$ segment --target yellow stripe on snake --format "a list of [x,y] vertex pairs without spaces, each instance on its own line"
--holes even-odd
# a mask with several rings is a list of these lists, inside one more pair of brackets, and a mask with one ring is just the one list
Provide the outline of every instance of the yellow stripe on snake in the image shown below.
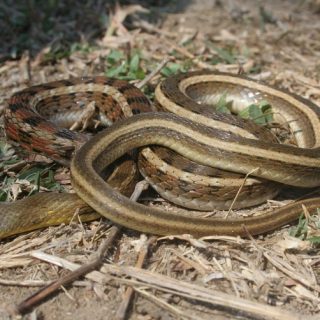
[[[55,194],[40,194],[12,203],[0,205],[0,238],[71,219],[78,207],[84,220],[96,217],[94,211],[116,223],[143,232],[164,235],[188,233],[198,237],[212,235],[254,235],[267,232],[294,221],[301,215],[303,203],[311,212],[320,206],[320,198],[302,200],[258,216],[237,219],[205,218],[178,210],[169,211],[152,208],[131,201],[119,192],[127,194],[131,188],[122,184],[121,180],[129,178],[128,167],[117,168],[108,183],[104,180],[106,169],[116,160],[134,149],[145,147],[139,153],[140,172],[163,197],[181,206],[199,210],[228,209],[243,181],[244,175],[250,173],[252,177],[246,180],[233,208],[239,208],[256,205],[276,195],[282,184],[308,188],[320,186],[320,131],[319,110],[316,105],[300,97],[241,76],[205,71],[197,71],[170,77],[158,85],[155,95],[158,106],[162,112],[152,112],[147,98],[136,88],[123,81],[101,77],[75,79],[55,82],[28,88],[14,95],[9,101],[5,114],[5,126],[8,138],[30,151],[44,154],[65,165],[71,164],[72,185],[78,196],[65,194],[58,201]],[[289,128],[297,146],[279,144],[269,131],[237,116],[215,112],[213,107],[225,93],[228,101],[232,101],[232,112],[237,113],[249,105],[266,100],[272,107],[275,121]],[[73,124],[88,106],[94,104],[94,114],[88,124],[100,123],[111,126],[91,138],[64,128]]]

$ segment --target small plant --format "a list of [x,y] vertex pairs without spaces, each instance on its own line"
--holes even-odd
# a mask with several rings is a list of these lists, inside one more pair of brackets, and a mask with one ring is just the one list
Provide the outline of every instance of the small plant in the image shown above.
[[261,31],[265,31],[265,25],[268,24],[276,24],[277,22],[276,18],[272,15],[272,13],[266,10],[264,6],[260,6],[259,9],[259,17],[260,27]]
[[15,184],[23,181],[27,181],[29,185],[28,188],[28,196],[33,194],[39,192],[40,188],[42,187],[52,191],[63,191],[64,189],[59,183],[55,181],[54,176],[54,172],[51,167],[44,168],[44,166],[36,165],[32,167],[21,171],[17,176],[13,177],[8,176],[4,177],[1,188],[0,195],[0,201],[6,201],[9,194],[12,190],[12,186]]
[[298,224],[290,229],[289,234],[290,236],[298,238],[302,240],[306,240],[316,245],[320,244],[320,236],[308,236],[309,234],[309,230],[308,226],[312,223],[315,228],[320,230],[320,211],[318,208],[317,210],[317,214],[312,216],[308,219],[303,215],[302,214],[299,218]]
[[110,77],[114,77],[119,79],[130,80],[142,79],[145,77],[145,73],[143,69],[142,69],[140,65],[141,61],[141,55],[139,52],[135,52],[133,55],[128,58],[126,58],[123,52],[119,50],[112,50],[106,58],[107,67],[107,71],[105,72],[106,76]]
[[[259,125],[265,125],[273,121],[272,107],[266,100],[262,100],[257,104],[252,104],[240,111],[238,115],[243,118],[250,119]],[[227,92],[224,92],[220,97],[215,107],[217,111],[229,114],[231,114],[232,107],[233,101],[227,99]]]
[[266,100],[262,100],[257,104],[252,104],[247,107],[240,112],[239,115],[240,117],[253,120],[256,123],[260,125],[265,125],[273,121],[272,107],[271,106]]
[[178,63],[170,62],[172,63],[169,63],[161,70],[161,74],[166,77],[168,77],[176,74],[179,72],[185,72],[189,69],[188,68],[187,66],[184,66]]
[[231,110],[233,101],[227,101],[227,92],[225,91],[221,96],[218,101],[215,107],[216,111],[224,113],[231,114]]

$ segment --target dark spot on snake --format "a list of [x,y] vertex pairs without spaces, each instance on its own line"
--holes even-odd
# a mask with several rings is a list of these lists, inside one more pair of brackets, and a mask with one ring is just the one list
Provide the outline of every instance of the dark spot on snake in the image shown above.
[[132,89],[132,85],[127,84],[123,86],[118,89],[121,93],[123,93],[128,90]]
[[74,148],[70,149],[72,148],[65,150],[65,154],[64,152],[66,158],[69,159],[71,159],[74,152]]
[[175,158],[170,158],[170,157],[169,153],[167,157],[163,157],[163,160],[169,165],[173,165],[174,159]]
[[9,106],[10,111],[15,112],[20,109],[23,108],[23,104],[21,103],[10,103]]
[[71,86],[75,84],[71,81],[67,80],[62,80],[60,81],[62,85],[67,86]]
[[19,129],[18,132],[18,136],[19,134],[20,139],[26,141],[24,140],[31,141],[29,140],[33,137],[32,136],[29,132],[23,131]]
[[144,96],[135,96],[133,97],[128,97],[127,100],[128,104],[138,103],[145,104],[149,104],[149,100]]
[[36,126],[43,122],[43,119],[40,117],[34,116],[32,117],[31,117],[24,119],[24,122],[32,126]]
[[49,90],[53,88],[54,87],[50,84],[42,84],[41,87],[42,90]]
[[29,95],[33,95],[39,92],[39,87],[37,86],[35,87],[31,87],[26,89],[26,91],[27,91]]
[[63,128],[61,129],[59,129],[55,134],[56,136],[70,140],[74,140],[75,138],[75,133],[74,133],[71,131],[67,129]]
[[179,188],[185,192],[188,192],[192,190],[193,189],[193,185],[191,185],[187,182],[182,180],[179,180],[178,183]]
[[134,115],[139,114],[142,112],[138,109],[132,109],[132,112]]
[[114,82],[115,84],[116,79],[110,78],[106,78],[105,84],[111,86],[113,86]]

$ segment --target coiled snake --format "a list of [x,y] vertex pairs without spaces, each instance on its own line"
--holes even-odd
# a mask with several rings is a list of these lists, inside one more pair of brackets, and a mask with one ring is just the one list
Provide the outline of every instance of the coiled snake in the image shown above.
[[[151,145],[152,149],[144,148],[139,155],[140,171],[159,193],[171,201],[194,209],[211,210],[215,206],[221,209],[228,208],[243,181],[243,174],[251,173],[252,178],[247,179],[234,208],[255,205],[275,195],[280,184],[303,187],[314,187],[320,185],[320,124],[318,107],[305,99],[243,77],[224,73],[215,73],[208,71],[195,71],[171,77],[158,85],[155,94],[158,105],[162,112],[150,112],[150,102],[138,89],[124,81],[101,77],[83,78],[54,82],[28,88],[13,95],[5,112],[5,128],[9,139],[16,142],[29,151],[44,154],[55,160],[67,165],[71,162],[72,184],[77,194],[65,194],[57,201],[56,194],[44,193],[14,203],[0,205],[0,238],[69,219],[79,207],[84,221],[95,216],[91,208],[114,222],[139,231],[163,235],[189,233],[195,236],[260,234],[277,228],[293,221],[300,216],[302,203],[312,211],[320,205],[320,198],[313,198],[297,202],[259,216],[235,219],[205,218],[179,211],[168,211],[147,207],[131,201],[119,192],[125,189],[117,182],[111,186],[100,176],[105,176],[106,167],[131,150]],[[217,113],[212,107],[226,92],[228,99],[233,101],[233,111],[237,112],[250,104],[266,99],[271,105],[276,121],[287,125],[293,134],[297,146],[278,144],[272,134],[252,123],[229,114]],[[89,122],[98,122],[108,125],[117,122],[89,140],[85,135],[60,127],[72,125],[86,107],[93,103],[94,113]],[[129,175],[128,167],[123,167],[114,173],[116,181]],[[169,148],[180,155],[175,155],[159,146]],[[225,185],[227,191],[220,191],[220,185]],[[262,196],[256,194],[263,189]],[[62,114],[58,107],[64,108]]]

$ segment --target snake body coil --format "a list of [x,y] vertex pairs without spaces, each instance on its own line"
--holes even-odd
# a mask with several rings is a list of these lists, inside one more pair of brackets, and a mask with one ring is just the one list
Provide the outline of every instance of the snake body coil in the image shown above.
[[[67,127],[75,121],[74,115],[68,120],[59,118],[54,105],[64,105],[71,113],[78,109],[80,100],[84,107],[93,101],[99,118],[93,120],[109,124],[118,118],[128,118],[120,121],[93,137],[76,152],[71,164],[72,182],[77,194],[91,207],[104,216],[121,225],[144,232],[159,234],[173,234],[190,233],[196,236],[218,234],[241,235],[263,233],[293,221],[300,215],[302,202],[312,210],[319,206],[320,200],[316,198],[298,202],[259,216],[242,219],[231,219],[202,218],[184,213],[154,209],[132,202],[108,185],[100,176],[108,165],[132,149],[153,145],[169,148],[187,158],[206,166],[243,174],[251,173],[254,178],[253,185],[259,185],[262,179],[302,187],[314,187],[319,185],[320,177],[320,113],[316,105],[301,98],[245,78],[228,74],[201,71],[184,74],[169,78],[156,88],[156,99],[162,109],[171,113],[154,112],[137,115],[131,118],[132,114],[150,111],[148,100],[134,87],[122,81],[102,77],[71,80],[32,87],[13,96],[9,102],[5,117],[6,129],[9,137],[31,151],[43,153],[63,163],[68,163],[72,153],[88,140],[85,136],[58,127],[44,120],[44,115]],[[251,104],[266,100],[271,104],[277,122],[287,124],[292,132],[298,147],[278,144],[270,134],[250,122],[213,111],[211,105],[216,103],[225,92],[228,99],[233,101],[233,111],[237,112]],[[189,172],[182,173],[167,163],[157,166],[153,150],[145,149],[142,153],[141,164],[145,158],[151,168],[142,169],[144,175],[164,172],[178,182],[174,192],[163,188],[156,181],[154,188],[179,204],[189,203],[189,207],[206,207],[206,196],[175,196],[176,190],[186,189],[185,180],[203,180],[205,185],[211,183],[203,176],[195,176]],[[8,225],[0,223],[0,238],[15,233],[14,229],[8,233]],[[0,214],[8,210],[9,205],[0,205]],[[17,220],[14,208],[11,219]],[[251,197],[246,193],[242,201]],[[193,189],[191,194],[202,193]],[[22,227],[19,232],[29,230]],[[151,182],[158,179],[150,177]],[[104,110],[106,105],[111,111]]]

